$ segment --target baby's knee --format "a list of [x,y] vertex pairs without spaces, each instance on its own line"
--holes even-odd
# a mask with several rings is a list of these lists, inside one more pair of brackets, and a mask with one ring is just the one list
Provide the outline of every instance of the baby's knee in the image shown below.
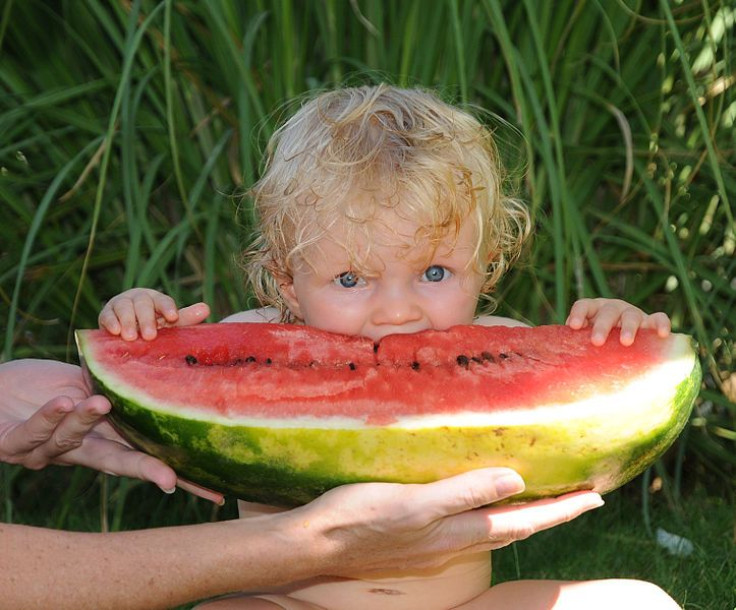
[[566,581],[524,580],[504,582],[493,587],[487,592],[461,607],[465,610],[493,610],[505,608],[524,608],[524,610],[586,610],[592,607],[601,610],[679,610],[680,606],[660,587],[650,582],[631,579],[606,579],[589,581]]
[[559,608],[581,608],[594,607],[607,610],[680,610],[681,608],[669,594],[656,584],[646,581],[634,579],[606,579],[602,580],[573,583],[563,586],[563,592],[560,596],[560,600],[569,601],[573,603],[561,603]]
[[628,608],[640,608],[670,610],[677,610],[682,607],[666,592],[662,588],[655,584],[647,581],[637,580],[624,580],[622,581],[614,581],[614,583],[621,583],[619,590],[624,593],[624,598],[622,602],[631,604]]

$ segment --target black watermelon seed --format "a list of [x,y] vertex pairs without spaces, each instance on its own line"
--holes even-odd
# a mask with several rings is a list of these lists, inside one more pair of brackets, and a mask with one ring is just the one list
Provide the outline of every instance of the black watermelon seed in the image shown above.
[[487,351],[483,351],[481,355],[483,359],[489,361],[493,363],[495,363],[495,358],[492,353],[491,353]]
[[272,359],[270,358],[266,358],[265,363],[267,365],[273,364],[272,363]]
[[420,368],[420,363],[417,361],[413,361],[411,364],[411,368],[416,371],[418,371]]
[[246,363],[251,363],[256,362],[256,357],[254,356],[248,356],[245,360]]
[[187,364],[192,366],[197,364],[198,362],[197,358],[195,356],[191,355],[186,355],[185,358]]
[[456,360],[458,365],[462,366],[463,367],[468,368],[470,360],[466,355],[460,355],[457,356]]
[[351,361],[348,365],[351,371],[355,371],[356,369],[356,365],[352,362]]
[[509,355],[503,352],[499,354],[499,357],[503,360],[508,359],[509,357]]

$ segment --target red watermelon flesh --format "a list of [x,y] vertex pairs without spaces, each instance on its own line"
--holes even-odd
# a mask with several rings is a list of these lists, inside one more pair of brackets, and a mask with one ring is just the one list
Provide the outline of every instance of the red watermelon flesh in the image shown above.
[[[526,478],[528,497],[594,486],[603,492],[628,480],[672,443],[686,421],[699,385],[700,369],[689,337],[677,334],[663,341],[650,331],[640,331],[634,346],[622,347],[615,332],[603,347],[592,346],[589,331],[574,331],[564,326],[514,327],[457,326],[449,330],[387,336],[376,345],[366,338],[337,335],[302,326],[271,324],[214,324],[160,331],[157,340],[126,342],[100,331],[78,331],[79,350],[94,380],[116,405],[112,418],[136,443],[169,461],[189,478],[257,500],[297,505],[333,485],[359,480],[427,480],[486,465],[510,465]],[[557,454],[564,481],[555,481],[553,464]],[[209,463],[219,463],[211,478]]]

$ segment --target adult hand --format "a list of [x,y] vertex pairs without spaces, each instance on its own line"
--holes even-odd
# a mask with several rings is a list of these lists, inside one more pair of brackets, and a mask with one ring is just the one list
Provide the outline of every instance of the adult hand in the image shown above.
[[284,513],[298,540],[311,531],[322,551],[320,555],[334,560],[322,569],[325,574],[344,576],[374,570],[432,567],[440,565],[461,554],[494,550],[530,536],[535,533],[569,521],[590,510],[604,504],[599,494],[586,491],[522,504],[493,506],[495,502],[508,498],[523,490],[524,484],[518,474],[506,468],[488,468],[473,471],[436,482],[418,485],[406,485],[375,483],[350,485],[332,490],[306,506]]
[[106,398],[92,394],[80,367],[55,361],[26,359],[0,364],[0,461],[17,464],[33,469],[39,469],[51,464],[80,465],[116,475],[137,478],[152,482],[168,493],[172,493],[177,485],[199,496],[217,503],[222,503],[222,495],[184,481],[178,481],[175,473],[171,468],[153,457],[132,448],[114,429],[105,418],[111,407]]

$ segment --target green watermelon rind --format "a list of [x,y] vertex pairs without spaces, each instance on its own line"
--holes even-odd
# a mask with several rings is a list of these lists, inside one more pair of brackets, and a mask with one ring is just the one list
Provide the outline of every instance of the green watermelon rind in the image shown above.
[[112,422],[131,443],[172,466],[181,477],[242,499],[287,507],[303,504],[339,485],[370,481],[423,483],[485,466],[506,466],[516,469],[526,481],[526,490],[512,500],[523,501],[589,488],[604,494],[618,488],[642,472],[666,451],[685,427],[702,381],[700,363],[692,350],[692,370],[656,408],[658,423],[644,434],[618,436],[605,430],[590,434],[607,422],[583,419],[563,426],[550,422],[512,426],[472,426],[411,429],[378,426],[359,428],[273,428],[196,420],[141,405],[122,395],[119,387],[110,387],[90,369],[95,386],[113,402]]

